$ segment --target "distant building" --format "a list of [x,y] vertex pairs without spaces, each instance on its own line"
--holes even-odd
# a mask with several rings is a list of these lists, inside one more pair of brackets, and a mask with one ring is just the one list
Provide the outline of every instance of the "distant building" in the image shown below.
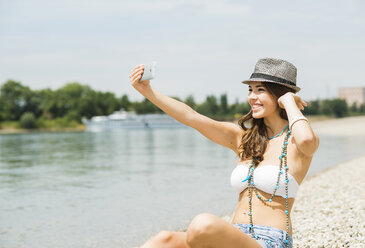
[[349,106],[352,106],[355,102],[357,107],[365,103],[365,87],[347,87],[345,88],[340,88],[339,91],[339,98],[342,99],[346,100],[346,101]]

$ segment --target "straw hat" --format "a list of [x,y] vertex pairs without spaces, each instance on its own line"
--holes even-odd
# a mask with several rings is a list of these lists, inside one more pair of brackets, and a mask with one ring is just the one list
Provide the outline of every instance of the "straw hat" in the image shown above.
[[251,76],[250,79],[242,81],[242,83],[248,84],[251,82],[268,82],[280,84],[295,90],[297,92],[301,90],[296,85],[297,68],[292,64],[284,60],[271,58],[262,58],[256,63],[254,71]]

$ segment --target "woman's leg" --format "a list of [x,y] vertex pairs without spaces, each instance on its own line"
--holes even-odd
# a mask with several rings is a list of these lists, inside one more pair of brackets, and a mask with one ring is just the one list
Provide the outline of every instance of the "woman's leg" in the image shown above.
[[209,214],[200,214],[195,217],[189,226],[187,232],[187,239],[188,247],[195,248],[203,247],[218,248],[226,247],[235,248],[235,247],[240,248],[244,247],[251,248],[260,248],[262,247],[257,241],[247,234],[243,232],[231,224],[227,222],[219,217]]
[[162,231],[142,245],[141,248],[197,248],[201,247],[218,248],[226,247],[235,248],[235,247],[240,248],[244,247],[247,248],[262,248],[262,246],[254,239],[231,224],[220,218],[214,215],[204,213],[195,217],[189,226],[187,232],[182,232]]
[[191,248],[187,245],[186,238],[186,232],[178,232],[166,231],[162,231],[157,234],[157,235],[153,237],[140,247],[141,248]]

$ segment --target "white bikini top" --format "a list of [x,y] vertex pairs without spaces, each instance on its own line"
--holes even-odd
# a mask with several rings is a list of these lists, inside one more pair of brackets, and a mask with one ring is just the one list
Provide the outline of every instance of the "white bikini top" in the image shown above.
[[[260,166],[254,170],[254,175],[253,175],[255,186],[258,189],[270,194],[272,194],[275,188],[277,180],[279,169],[279,165],[264,165]],[[232,172],[231,177],[231,186],[239,193],[246,189],[248,185],[248,180],[241,182],[246,179],[248,175],[249,165],[243,164],[238,164]],[[294,198],[298,190],[299,185],[294,177],[288,172],[288,180],[289,178],[288,187],[288,198]],[[280,176],[279,187],[276,191],[275,195],[280,196],[284,198],[286,194],[285,189],[285,171],[283,167],[281,172],[283,172]]]

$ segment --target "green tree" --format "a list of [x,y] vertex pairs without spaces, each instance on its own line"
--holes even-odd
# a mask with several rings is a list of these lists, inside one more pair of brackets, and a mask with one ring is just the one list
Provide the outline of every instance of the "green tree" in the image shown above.
[[320,112],[319,100],[317,100],[309,102],[307,107],[304,108],[303,113],[303,114],[308,115],[318,115]]
[[122,108],[127,111],[130,110],[130,109],[132,105],[132,104],[129,99],[127,95],[125,93],[120,99],[120,104],[121,108]]
[[360,105],[359,110],[360,113],[365,114],[365,103],[364,103]]
[[78,107],[79,108],[77,112],[79,117],[85,117],[89,119],[94,116],[103,115],[103,110],[102,106],[99,106],[99,102],[103,100],[99,93],[91,89],[85,89],[84,88],[85,92],[83,96],[80,100]]
[[332,100],[326,99],[322,101],[321,100],[320,107],[320,114],[327,115],[327,116],[331,116],[333,115],[333,111],[331,101]]
[[341,117],[348,115],[348,108],[345,100],[341,99],[325,99],[327,100],[323,100],[320,105],[320,113],[324,115],[330,116]]
[[196,107],[196,103],[194,98],[192,94],[190,94],[190,96],[189,94],[185,100],[185,104],[186,104],[192,108],[193,109],[197,108]]
[[19,120],[21,116],[26,110],[31,110],[27,107],[32,105],[28,104],[32,101],[32,93],[29,87],[23,86],[20,82],[9,80],[3,84],[0,89],[1,114],[1,118],[5,120]]
[[228,110],[228,105],[227,94],[225,93],[221,95],[220,98],[219,111],[218,111],[219,113],[224,115],[228,114],[229,108]]
[[151,102],[147,99],[146,98],[141,102],[134,102],[133,104],[133,108],[137,114],[158,113],[160,113],[163,111],[161,110]]
[[246,114],[251,110],[251,106],[246,102],[239,103],[238,99],[236,99],[235,103],[231,105],[230,109],[230,113],[235,116],[241,116]]
[[82,107],[82,102],[87,95],[89,91],[92,91],[90,87],[82,85],[76,82],[72,82],[74,83],[69,83],[62,87],[56,91],[56,111],[53,116],[59,117],[63,117],[67,115],[70,111],[76,111],[77,114],[73,114],[69,116],[70,119],[72,115],[78,122],[79,120],[80,122],[83,110]]
[[113,113],[114,111],[119,110],[120,110],[121,106],[120,102],[118,100],[113,93],[107,92],[97,92],[97,105],[100,110],[102,115],[108,115]]
[[41,112],[41,116],[45,118],[46,119],[51,119],[54,117],[59,116],[58,111],[57,99],[57,95],[56,92],[52,91],[51,89],[47,88],[48,89],[43,89],[38,92],[39,97],[41,100],[39,106],[39,108]]
[[333,101],[332,99],[332,104],[333,112],[336,117],[343,117],[348,115],[348,109],[346,101],[342,99],[334,99]]
[[36,127],[36,119],[33,113],[29,112],[26,112],[21,116],[20,121],[20,126],[27,129],[31,129]]
[[355,101],[351,106],[350,109],[351,113],[358,113],[359,111],[359,107],[358,109],[357,105]]
[[74,82],[75,83],[70,83],[57,90],[55,96],[55,105],[53,105],[52,112],[53,116],[57,117],[61,117],[66,116],[70,120],[75,120],[80,122],[82,117],[84,116],[88,118],[98,115],[108,115],[121,108],[121,104],[118,100],[113,93],[107,92],[97,92],[93,90],[88,86],[84,85]]
[[219,106],[216,98],[214,95],[209,95],[208,97],[207,95],[205,102],[201,103],[203,104],[198,104],[196,108],[196,111],[204,115],[211,116],[213,116],[217,114]]

